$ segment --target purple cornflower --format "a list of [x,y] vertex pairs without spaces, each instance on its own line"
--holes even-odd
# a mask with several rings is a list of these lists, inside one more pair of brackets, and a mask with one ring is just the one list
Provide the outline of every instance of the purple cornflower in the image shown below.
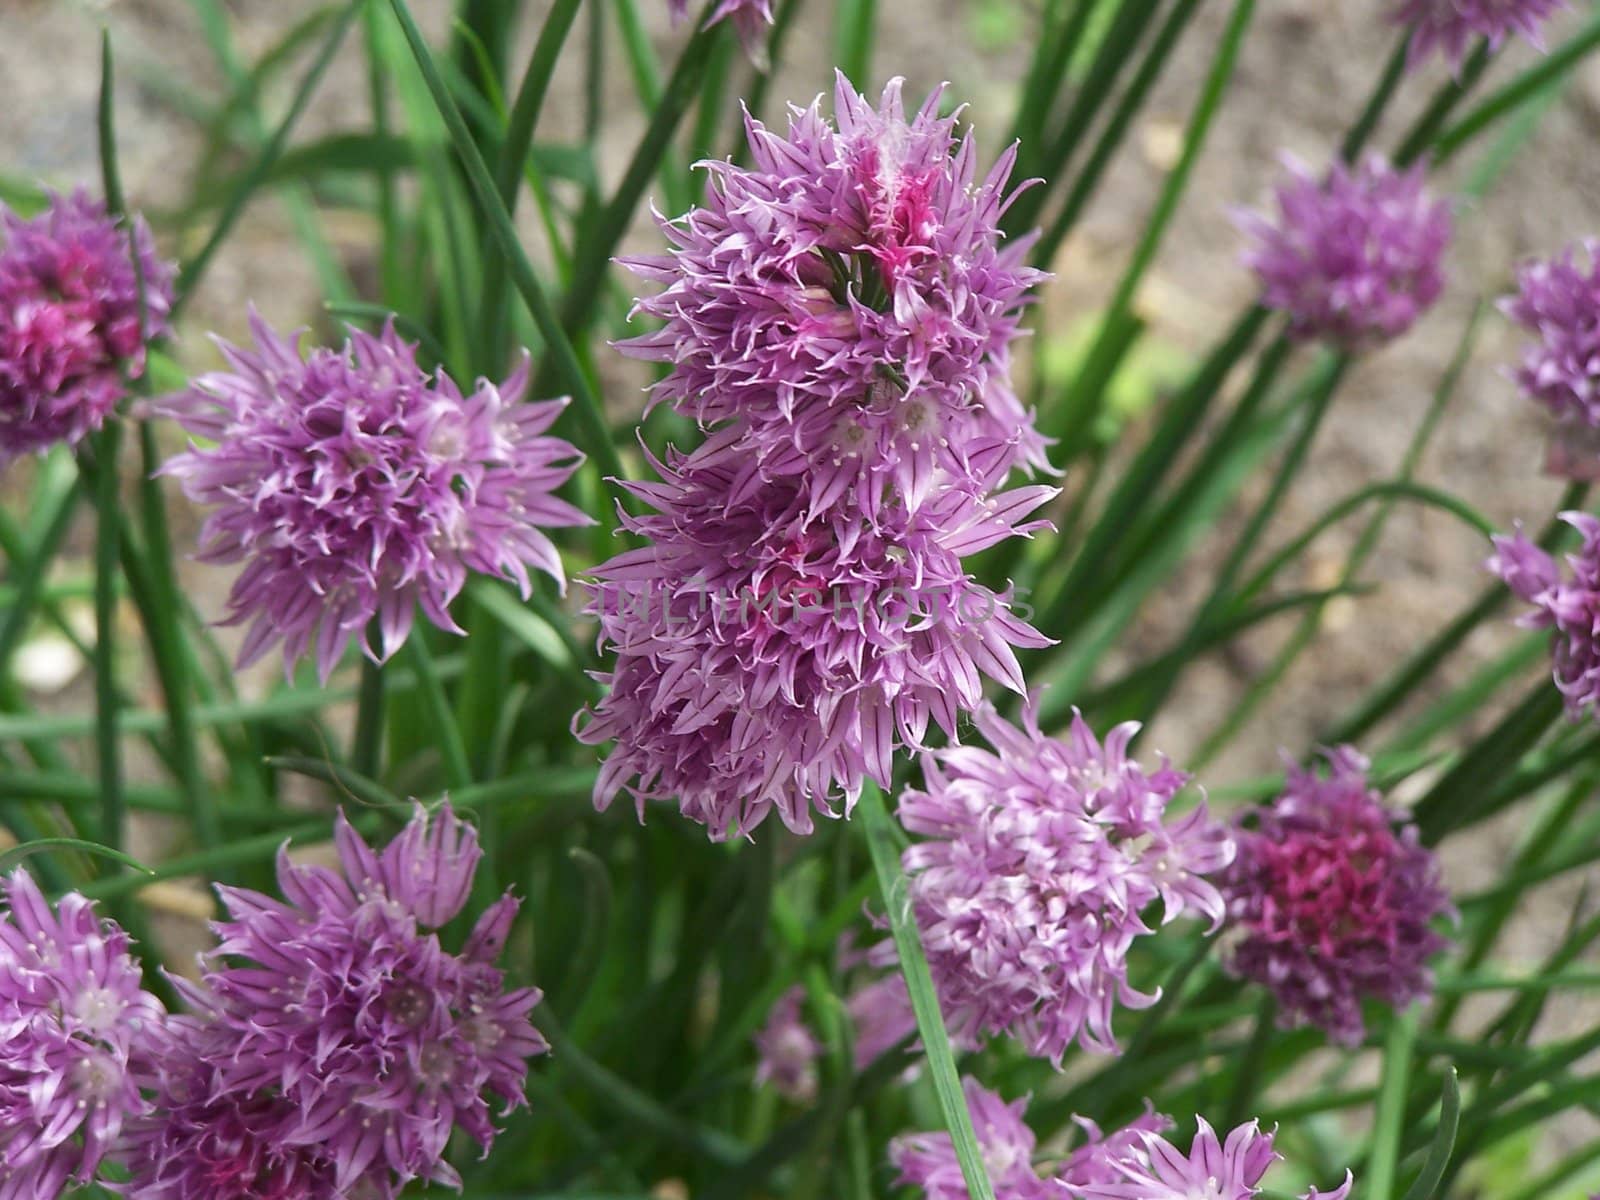
[[[1137,1146],[1127,1146],[1127,1153],[1106,1159],[1115,1172],[1115,1178],[1068,1185],[1068,1192],[1079,1200],[1248,1200],[1259,1193],[1259,1182],[1279,1155],[1273,1148],[1274,1132],[1263,1132],[1255,1120],[1239,1126],[1222,1141],[1205,1119],[1196,1117],[1198,1129],[1187,1156],[1157,1132],[1141,1131]],[[1345,1200],[1353,1183],[1348,1171],[1343,1184],[1327,1194],[1313,1187],[1302,1195],[1302,1200]]]
[[140,282],[132,259],[136,251],[143,277],[146,331],[153,337],[165,333],[174,275],[171,265],[157,258],[149,231],[141,219],[133,218],[125,230],[109,217],[104,206],[80,190],[69,197],[53,196],[46,212],[28,221],[0,207],[0,467],[9,458],[62,443],[72,445],[99,428],[125,394],[123,372],[135,377],[143,374],[145,355],[140,329]]
[[[773,0],[721,0],[705,21],[707,28],[724,20],[730,20],[741,41],[747,55],[758,65],[764,68],[767,64],[765,43],[767,30],[774,22]],[[668,0],[673,21],[680,21],[688,15],[690,0]]]
[[1535,607],[1518,621],[1523,627],[1555,629],[1554,678],[1573,720],[1588,712],[1600,717],[1600,519],[1579,510],[1561,513],[1563,519],[1583,536],[1580,548],[1565,556],[1571,574],[1564,573],[1554,558],[1520,532],[1494,537],[1495,553],[1486,563],[1519,598]]
[[1009,384],[1009,352],[1030,287],[1044,276],[1024,263],[1027,239],[1002,247],[998,223],[1014,192],[1007,191],[1015,146],[980,180],[971,133],[956,137],[958,116],[940,118],[938,90],[908,120],[896,79],[875,109],[841,74],[835,88],[836,125],[822,116],[820,96],[808,109],[792,109],[787,137],[747,120],[753,167],[713,161],[704,206],[660,225],[674,246],[669,254],[625,260],[638,274],[665,287],[634,310],[664,320],[665,327],[619,345],[627,354],[672,365],[651,398],[709,426],[741,423],[765,477],[799,477],[814,513],[854,491],[861,509],[875,510],[890,487],[908,508],[919,508],[941,482],[978,481],[988,472],[972,460],[1001,452],[1003,464],[1045,468],[1044,442]]
[[24,869],[8,875],[4,887],[8,910],[0,924],[0,1200],[51,1200],[69,1185],[89,1182],[126,1121],[147,1110],[129,1063],[165,1014],[158,1000],[142,989],[139,969],[129,952],[128,938],[114,923],[96,918],[90,900],[69,892],[52,907]]
[[[201,561],[246,564],[230,591],[226,624],[250,622],[239,656],[240,667],[257,660],[281,639],[286,670],[313,646],[319,674],[325,682],[353,637],[370,657],[382,662],[405,641],[417,605],[436,626],[460,634],[447,609],[471,571],[504,577],[528,595],[530,566],[563,581],[560,557],[542,528],[592,523],[585,514],[554,495],[582,458],[569,443],[546,434],[566,402],[522,403],[529,376],[527,361],[500,387],[482,379],[467,397],[442,370],[429,374],[390,323],[378,337],[354,329],[342,349],[316,349],[302,360],[298,334],[286,341],[252,313],[255,352],[220,343],[231,370],[199,377],[188,391],[156,406],[204,443],[174,457],[161,470],[178,478],[191,500],[216,507],[200,531]],[[375,617],[382,646],[374,647],[364,632]]]
[[1256,813],[1256,828],[1238,830],[1239,853],[1223,880],[1234,941],[1228,963],[1233,972],[1268,988],[1276,995],[1283,1025],[1314,1024],[1343,1045],[1357,1045],[1364,1034],[1361,1000],[1375,997],[1398,1009],[1430,994],[1433,979],[1425,961],[1449,943],[1429,926],[1436,917],[1452,912],[1434,855],[1420,843],[1415,827],[1400,820],[1367,781],[1368,762],[1349,746],[1328,751],[1328,773],[1290,767],[1284,793]]
[[1285,160],[1289,178],[1276,189],[1277,217],[1247,211],[1239,216],[1240,228],[1255,241],[1244,260],[1260,277],[1263,304],[1289,314],[1291,335],[1303,340],[1326,340],[1346,350],[1357,350],[1390,340],[1405,332],[1440,295],[1444,282],[1442,259],[1453,233],[1449,206],[1426,193],[1422,166],[1399,172],[1375,155],[1354,171],[1336,162],[1324,181],[1293,159]]
[[1442,53],[1454,70],[1459,71],[1469,46],[1479,38],[1485,39],[1491,48],[1497,48],[1513,34],[1518,34],[1541,51],[1545,48],[1540,25],[1555,14],[1569,7],[1567,0],[1396,0],[1391,13],[1393,24],[1412,27],[1412,38],[1409,50],[1409,62],[1414,68],[1436,50]]
[[[1040,1177],[1032,1162],[1037,1138],[1022,1118],[1028,1102],[1027,1096],[1008,1104],[969,1077],[963,1080],[963,1089],[985,1166],[999,1200],[1042,1200],[1061,1195],[1060,1189]],[[950,1136],[947,1132],[910,1134],[890,1142],[889,1160],[899,1173],[895,1183],[920,1189],[928,1200],[968,1200],[969,1195]]]
[[808,1104],[816,1098],[818,1082],[817,1061],[824,1049],[801,1014],[805,988],[796,986],[785,993],[773,1006],[766,1023],[754,1038],[759,1059],[754,1081],[756,1085],[770,1084],[778,1094],[795,1103]]
[[508,894],[484,910],[459,955],[446,952],[434,930],[453,918],[466,902],[480,853],[475,833],[446,806],[430,817],[421,810],[379,855],[340,817],[334,834],[342,870],[294,865],[281,852],[277,879],[288,904],[242,889],[218,888],[231,920],[215,925],[221,939],[204,976],[205,990],[190,994],[228,1048],[225,1059],[211,1059],[218,1079],[212,1088],[250,1106],[276,1095],[282,1104],[264,1105],[253,1133],[283,1154],[304,1154],[332,1169],[336,1188],[386,1198],[417,1177],[459,1187],[459,1177],[442,1157],[452,1130],[458,1126],[487,1150],[495,1133],[485,1092],[492,1092],[510,1108],[521,1105],[528,1058],[549,1049],[528,1018],[541,996],[535,989],[504,990],[502,973],[492,965],[508,935],[518,903]]
[[1518,272],[1518,293],[1502,302],[1502,311],[1536,339],[1527,345],[1514,377],[1525,394],[1551,412],[1557,426],[1550,444],[1549,468],[1555,474],[1592,481],[1600,472],[1600,243],[1591,240],[1570,248],[1554,259],[1526,263]]
[[1137,938],[1153,932],[1143,916],[1158,898],[1162,903],[1162,924],[1191,909],[1221,923],[1223,898],[1207,879],[1229,863],[1234,847],[1225,827],[1209,818],[1203,804],[1174,822],[1163,822],[1167,808],[1188,778],[1165,763],[1149,774],[1125,755],[1137,724],[1119,725],[1100,743],[1078,715],[1065,741],[1043,737],[1031,708],[1021,731],[990,710],[977,715],[977,726],[995,748],[954,747],[936,752],[924,763],[925,790],[904,792],[897,810],[906,830],[923,838],[902,855],[914,908],[943,1008],[956,1036],[969,1039],[1003,1032],[1017,1038],[1029,1053],[1059,1062],[1074,1039],[1091,1052],[1116,1053],[1112,1019],[1115,1003],[1143,1008],[1157,998],[1137,991],[1127,982],[1127,953]]
[[[967,577],[962,557],[1036,526],[1018,522],[1055,490],[1027,486],[980,501],[962,488],[942,488],[914,513],[898,506],[865,513],[843,498],[821,515],[813,512],[804,482],[791,475],[767,482],[736,428],[717,435],[695,452],[654,463],[664,482],[625,485],[657,513],[622,522],[651,543],[597,567],[588,611],[599,618],[602,642],[617,651],[606,698],[575,720],[575,733],[588,744],[616,741],[595,783],[595,804],[604,809],[620,789],[632,794],[641,818],[647,802],[676,800],[683,814],[706,825],[713,840],[750,833],[773,810],[797,834],[812,831],[812,809],[833,817],[841,791],[847,814],[868,777],[887,787],[896,746],[920,746],[930,718],[953,737],[959,712],[981,703],[984,676],[1020,692],[1024,685],[1013,647],[1039,647],[1049,641],[1011,612],[1007,601]],[[989,484],[1004,470],[998,450],[989,456]]]

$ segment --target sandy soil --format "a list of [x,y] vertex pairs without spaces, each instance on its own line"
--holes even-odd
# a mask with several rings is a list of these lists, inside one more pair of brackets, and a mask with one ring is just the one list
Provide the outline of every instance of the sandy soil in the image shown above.
[[[1376,19],[1380,0],[1275,0],[1263,6],[1187,199],[1139,298],[1155,343],[1182,355],[1198,352],[1253,294],[1228,208],[1263,201],[1284,150],[1320,164],[1361,103],[1391,46],[1391,32]],[[1475,304],[1505,291],[1514,262],[1598,231],[1592,198],[1600,192],[1600,158],[1590,151],[1600,117],[1600,63],[1591,62],[1546,118],[1506,179],[1483,203],[1462,207],[1449,294],[1406,339],[1359,364],[1274,528],[1280,539],[1301,528],[1336,499],[1392,471]],[[195,150],[192,132],[165,95],[176,85],[205,95],[219,82],[186,0],[0,0],[0,170],[65,186],[95,179],[96,22],[112,22],[123,66],[119,96],[124,169],[133,199],[157,213],[183,196]],[[1332,606],[1323,636],[1245,737],[1207,773],[1217,785],[1273,768],[1277,746],[1301,747],[1482,585],[1485,545],[1448,518],[1404,508],[1396,515],[1366,572],[1379,594]],[[1206,5],[1092,212],[1063,250],[1045,303],[1046,327],[1059,331],[1088,318],[1112,288],[1145,219],[1230,5]],[[1497,522],[1543,519],[1560,489],[1539,475],[1543,441],[1538,420],[1498,371],[1514,355],[1518,337],[1492,314],[1449,414],[1423,463],[1421,479],[1462,493]],[[993,153],[1009,118],[1007,105],[1023,62],[1016,43],[992,44],[982,36],[1009,2],[965,0],[924,0],[916,5],[885,5],[877,70],[908,75],[910,94],[948,78]],[[315,278],[296,254],[282,209],[262,202],[213,269],[189,327],[237,331],[246,297],[277,322],[304,321],[319,309]],[[1271,653],[1287,627],[1267,630],[1193,670],[1151,739],[1181,762]],[[829,30],[803,17],[772,95],[804,101],[830,84]],[[353,54],[337,65],[303,126],[308,133],[362,125],[366,100],[360,64]],[[231,5],[241,54],[252,59],[315,6],[311,0],[242,1]],[[1210,562],[1204,554],[1165,587],[1128,643],[1147,648],[1179,625],[1205,585]],[[1545,891],[1504,945],[1515,960],[1531,965],[1559,932],[1580,881]],[[1447,866],[1453,887],[1469,890],[1491,877],[1518,824],[1510,820],[1452,847]],[[601,147],[602,169],[617,174],[642,122],[620,64],[614,73],[615,114]],[[1354,536],[1354,526],[1328,534],[1301,566],[1300,586],[1326,585]],[[576,125],[580,54],[560,71],[544,134],[555,137]],[[1380,133],[1387,146],[1445,73],[1436,67],[1414,85]],[[326,235],[358,268],[367,260],[368,229],[336,220]],[[1597,1013],[1576,1000],[1552,1007],[1551,1031],[1594,1024]],[[657,5],[647,4],[664,57],[682,42]],[[413,0],[423,22],[439,30],[449,15],[444,0]],[[1564,1143],[1595,1135],[1587,1118],[1563,1123],[1553,1137]],[[1533,59],[1520,46],[1496,65],[1492,83]],[[1495,628],[1474,640],[1474,657],[1505,644],[1506,632]],[[183,350],[195,365],[209,362],[210,349],[192,335]],[[225,581],[200,571],[193,584],[218,600]],[[1459,184],[1478,161],[1467,153],[1449,178]],[[1021,33],[1030,20],[1020,6],[1009,17]]]

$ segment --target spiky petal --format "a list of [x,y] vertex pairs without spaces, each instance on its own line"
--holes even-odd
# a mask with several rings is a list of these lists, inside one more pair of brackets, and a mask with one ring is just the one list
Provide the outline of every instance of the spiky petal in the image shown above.
[[125,394],[124,373],[135,378],[143,373],[145,355],[140,323],[142,273],[144,328],[150,338],[166,333],[174,275],[172,266],[157,257],[148,227],[137,216],[120,229],[101,204],[80,190],[69,197],[52,196],[45,212],[29,221],[0,206],[0,467],[11,457],[62,443],[74,445],[101,425]]
[[957,116],[939,116],[940,91],[908,117],[896,79],[874,107],[840,74],[836,80],[833,122],[822,114],[821,101],[792,110],[786,136],[748,119],[751,166],[719,161],[702,164],[711,175],[702,207],[660,225],[673,246],[669,254],[625,260],[637,273],[665,289],[637,303],[635,312],[663,319],[663,328],[619,345],[625,353],[671,365],[651,397],[709,426],[743,425],[763,476],[800,478],[814,512],[850,491],[863,509],[875,509],[891,489],[912,510],[929,498],[935,481],[979,486],[987,471],[972,460],[1001,453],[1005,466],[1045,467],[1044,443],[1009,385],[1009,358],[1029,289],[1044,276],[1024,262],[1026,240],[1002,246],[998,220],[1014,194],[1008,184],[1015,148],[981,178],[971,133],[957,137]]
[[1580,533],[1583,543],[1566,557],[1566,570],[1549,554],[1518,530],[1513,534],[1494,537],[1495,552],[1487,564],[1519,598],[1534,607],[1517,622],[1524,627],[1553,630],[1554,678],[1573,720],[1587,713],[1600,717],[1600,519],[1579,510],[1562,513],[1562,519]]
[[1515,34],[1542,51],[1545,47],[1542,32],[1543,23],[1570,6],[1567,0],[1395,0],[1389,16],[1395,24],[1412,27],[1412,38],[1409,50],[1409,64],[1414,68],[1436,52],[1442,54],[1453,69],[1459,73],[1469,47],[1481,38],[1494,50]]
[[[354,329],[340,349],[318,348],[302,359],[298,333],[286,341],[253,313],[254,351],[220,343],[230,369],[198,378],[187,392],[165,399],[155,410],[176,420],[199,441],[164,465],[194,502],[214,508],[200,532],[201,561],[244,565],[229,595],[226,623],[248,623],[239,665],[252,663],[281,641],[286,669],[310,650],[325,681],[352,639],[380,662],[405,642],[417,606],[437,627],[460,633],[447,610],[471,571],[505,578],[529,594],[531,568],[563,580],[561,559],[544,529],[593,523],[588,516],[554,495],[582,459],[570,444],[547,433],[566,401],[523,403],[529,376],[527,360],[499,387],[483,379],[465,396],[444,371],[427,372],[390,323],[378,336]],[[380,646],[363,635],[376,618]]]
[[977,715],[977,726],[994,748],[954,747],[935,752],[924,764],[925,790],[906,790],[897,809],[904,828],[921,838],[902,855],[914,908],[944,1013],[957,1037],[1011,1034],[1032,1054],[1059,1061],[1075,1040],[1092,1052],[1115,1053],[1112,1017],[1117,1003],[1142,1008],[1157,998],[1133,989],[1127,977],[1127,953],[1137,939],[1153,932],[1145,916],[1159,899],[1163,923],[1191,910],[1221,923],[1224,900],[1208,879],[1231,861],[1234,845],[1225,828],[1208,817],[1203,803],[1176,821],[1166,819],[1167,809],[1188,778],[1165,762],[1149,773],[1126,755],[1137,724],[1120,725],[1101,742],[1077,714],[1065,741],[1043,736],[1031,707],[1020,730],[988,710]]
[[[1007,1200],[1042,1200],[1061,1195],[1060,1190],[1039,1176],[1032,1162],[1037,1138],[1022,1118],[1028,1103],[1026,1096],[1008,1104],[969,1077],[963,1081],[964,1093],[985,1166],[997,1196]],[[897,1184],[920,1189],[927,1200],[968,1200],[969,1193],[948,1132],[910,1134],[893,1140],[888,1151],[891,1164],[898,1170]]]
[[[736,31],[747,54],[757,65],[764,68],[767,64],[765,42],[768,30],[775,20],[773,0],[721,0],[707,17],[706,28],[728,19]],[[681,21],[689,14],[689,0],[668,0],[673,21]]]
[[674,453],[656,467],[664,482],[627,486],[656,513],[622,521],[650,543],[597,567],[588,610],[599,618],[602,641],[618,654],[605,700],[579,716],[574,731],[586,743],[615,742],[596,782],[595,803],[604,808],[620,789],[631,793],[642,818],[647,803],[676,801],[682,814],[704,824],[713,839],[747,834],[775,810],[789,830],[810,833],[813,813],[847,813],[869,777],[887,787],[895,748],[920,746],[931,719],[953,737],[959,712],[979,705],[985,676],[1019,692],[1024,686],[1014,649],[1049,642],[1010,611],[1009,601],[972,581],[962,566],[963,556],[1034,527],[1021,519],[1055,493],[1044,487],[1019,488],[982,502],[960,488],[945,488],[915,512],[896,505],[866,511],[844,497],[817,514],[799,477],[765,480],[745,440],[728,430],[689,456]]
[[1432,978],[1426,960],[1449,943],[1431,927],[1434,919],[1451,912],[1434,855],[1421,844],[1415,826],[1403,824],[1367,781],[1367,761],[1349,746],[1329,751],[1327,774],[1291,766],[1284,792],[1270,805],[1254,813],[1255,827],[1238,829],[1239,855],[1223,881],[1232,940],[1229,969],[1270,989],[1278,1000],[1280,1021],[1287,1026],[1314,1024],[1345,1045],[1357,1045],[1364,1033],[1360,1002],[1373,997],[1398,1008],[1431,994]]
[[27,872],[19,869],[5,879],[6,914],[0,921],[0,1200],[51,1200],[69,1185],[90,1181],[126,1122],[148,1110],[134,1076],[134,1062],[165,1015],[159,1001],[144,989],[125,934],[114,923],[96,917],[90,900],[71,892],[51,906]]
[[1336,162],[1324,180],[1293,159],[1286,160],[1287,179],[1276,189],[1277,214],[1242,213],[1238,224],[1254,242],[1245,259],[1261,281],[1263,304],[1289,314],[1291,335],[1303,340],[1324,340],[1346,350],[1358,350],[1386,342],[1404,333],[1439,296],[1444,284],[1442,261],[1453,232],[1449,206],[1426,193],[1422,165],[1401,172],[1374,155],[1355,170]]
[[218,888],[231,919],[215,926],[221,938],[195,1000],[229,1048],[225,1059],[211,1059],[217,1078],[212,1090],[253,1106],[263,1095],[282,1099],[252,1116],[264,1143],[331,1169],[336,1187],[390,1198],[409,1180],[421,1178],[454,1186],[460,1181],[442,1155],[457,1126],[487,1150],[495,1133],[486,1096],[493,1093],[509,1108],[521,1105],[528,1058],[549,1049],[528,1018],[541,996],[534,989],[507,990],[495,965],[515,915],[516,901],[508,895],[484,910],[460,954],[445,951],[434,928],[457,915],[466,898],[479,853],[475,834],[445,806],[430,816],[419,809],[403,833],[378,854],[340,816],[335,833],[341,869],[294,865],[281,853],[277,878],[287,904],[242,889]]
[[1500,302],[1503,313],[1534,338],[1523,349],[1521,361],[1513,374],[1523,393],[1554,417],[1546,468],[1553,474],[1590,483],[1600,478],[1600,243],[1591,239],[1570,247],[1552,259],[1527,262],[1519,268],[1517,293]]
[[[1234,1128],[1223,1141],[1204,1119],[1197,1117],[1197,1132],[1186,1155],[1156,1132],[1142,1131],[1137,1147],[1129,1147],[1127,1154],[1108,1160],[1117,1173],[1116,1181],[1091,1182],[1069,1187],[1068,1192],[1079,1200],[1247,1200],[1260,1192],[1259,1183],[1273,1163],[1282,1157],[1273,1148],[1274,1133],[1262,1131],[1254,1120]],[[1301,1200],[1346,1200],[1353,1182],[1348,1172],[1343,1183],[1330,1193],[1312,1187]]]

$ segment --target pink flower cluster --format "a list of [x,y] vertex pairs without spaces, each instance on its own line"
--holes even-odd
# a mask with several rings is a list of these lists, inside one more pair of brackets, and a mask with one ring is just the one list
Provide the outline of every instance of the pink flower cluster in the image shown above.
[[[252,313],[253,351],[220,343],[230,369],[198,377],[187,391],[153,406],[198,440],[163,466],[195,503],[214,509],[199,534],[201,561],[244,565],[229,595],[227,623],[248,624],[238,661],[246,666],[280,643],[286,670],[310,651],[325,682],[353,639],[375,661],[384,661],[406,641],[418,606],[437,627],[461,634],[447,610],[471,571],[503,577],[528,595],[531,568],[563,581],[562,561],[544,529],[593,523],[589,517],[554,494],[582,462],[574,446],[547,433],[567,402],[524,403],[529,374],[527,361],[499,387],[484,379],[466,395],[443,370],[428,372],[390,324],[376,337],[355,329],[340,349],[318,348],[303,358],[296,336],[286,341]],[[378,646],[366,635],[376,621]]]
[[54,196],[45,212],[30,221],[0,207],[0,468],[15,455],[44,450],[60,442],[72,446],[99,428],[126,393],[124,373],[135,378],[144,372],[146,338],[164,335],[172,297],[173,267],[156,256],[148,228],[137,217],[119,226],[100,204],[81,191],[69,197]]
[[1025,729],[1017,729],[990,712],[981,712],[976,723],[995,750],[963,746],[937,751],[924,765],[925,789],[903,792],[897,811],[906,830],[923,838],[903,853],[914,910],[945,1016],[959,1039],[1009,1033],[1030,1053],[1059,1063],[1073,1041],[1101,1053],[1115,1053],[1112,1019],[1116,1003],[1142,1008],[1157,999],[1131,987],[1126,960],[1133,943],[1154,931],[1146,916],[1158,900],[1163,924],[1190,910],[1221,924],[1224,900],[1209,879],[1229,863],[1235,848],[1225,828],[1210,819],[1202,803],[1177,820],[1167,820],[1167,809],[1188,778],[1164,763],[1149,774],[1125,753],[1137,725],[1119,725],[1101,743],[1079,716],[1065,741],[1043,736],[1030,711]]
[[868,778],[886,787],[895,750],[920,746],[931,722],[953,738],[959,713],[981,704],[985,679],[1023,690],[1015,649],[1047,644],[1000,596],[969,578],[963,558],[1034,527],[1025,518],[1055,493],[1045,486],[1005,487],[1013,468],[1044,466],[1043,442],[1008,384],[1008,352],[1035,272],[1022,264],[1023,243],[1002,246],[997,222],[1007,202],[1011,154],[980,179],[971,135],[957,137],[955,118],[938,116],[938,93],[908,117],[896,80],[875,108],[839,77],[832,123],[817,104],[793,111],[786,137],[750,121],[751,168],[714,162],[704,205],[664,227],[673,252],[629,263],[665,288],[636,307],[665,323],[621,348],[671,367],[652,397],[703,423],[710,436],[697,450],[655,463],[662,482],[626,485],[655,512],[623,522],[649,542],[598,567],[589,607],[617,664],[602,677],[610,693],[574,725],[582,741],[613,744],[594,794],[601,807],[626,790],[638,805],[669,800],[716,838],[748,834],[774,810],[792,831],[810,832],[813,812],[846,813]]
[[[1196,1118],[1198,1129],[1187,1155],[1161,1135],[1174,1125],[1171,1119],[1150,1109],[1128,1125],[1105,1136],[1094,1122],[1075,1117],[1087,1137],[1084,1144],[1043,1172],[1035,1160],[1036,1138],[1024,1120],[1027,1098],[1009,1104],[969,1078],[963,1087],[986,1169],[997,1195],[1005,1200],[1047,1200],[1051,1197],[1083,1200],[1248,1200],[1259,1192],[1259,1183],[1279,1155],[1273,1149],[1274,1133],[1262,1131],[1254,1120],[1239,1126],[1222,1140],[1203,1118]],[[907,1134],[891,1144],[890,1161],[899,1172],[898,1183],[919,1189],[928,1200],[966,1200],[969,1195],[948,1133]],[[1348,1175],[1332,1193],[1309,1189],[1300,1200],[1344,1200],[1353,1184]]]
[[1284,793],[1254,815],[1255,825],[1238,829],[1239,855],[1223,881],[1232,941],[1229,964],[1235,973],[1269,988],[1277,999],[1283,1025],[1317,1025],[1342,1044],[1357,1045],[1364,1034],[1361,1001],[1376,998],[1398,1009],[1431,993],[1432,977],[1426,961],[1449,943],[1431,925],[1451,911],[1434,855],[1421,844],[1415,826],[1403,825],[1367,781],[1368,762],[1348,746],[1329,751],[1327,775],[1291,767]]
[[[509,1108],[522,1104],[527,1059],[548,1049],[528,1019],[541,994],[529,988],[506,990],[497,960],[517,909],[509,895],[484,910],[459,954],[443,949],[436,931],[463,909],[481,853],[474,832],[446,807],[430,817],[421,810],[383,851],[374,851],[340,818],[336,833],[341,869],[294,865],[281,853],[277,877],[287,903],[246,890],[219,889],[230,914],[198,985],[175,981],[193,1012],[170,1016],[142,986],[124,934],[75,893],[50,906],[24,871],[13,874],[5,885],[9,909],[0,928],[0,1198],[50,1200],[69,1184],[98,1180],[132,1200],[320,1200],[331,1196],[390,1200],[413,1178],[460,1186],[443,1153],[457,1127],[487,1149],[496,1134],[486,1095],[497,1096]],[[98,1174],[107,1162],[118,1166],[111,1180]]]

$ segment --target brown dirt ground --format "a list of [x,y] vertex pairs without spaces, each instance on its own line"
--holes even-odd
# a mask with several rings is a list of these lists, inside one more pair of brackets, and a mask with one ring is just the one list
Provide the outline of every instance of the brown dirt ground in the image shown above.
[[[1380,0],[1276,0],[1262,6],[1184,206],[1139,297],[1153,340],[1179,354],[1196,354],[1252,295],[1227,209],[1264,200],[1283,150],[1320,164],[1352,117],[1388,53],[1392,34],[1375,17]],[[1514,262],[1595,232],[1600,159],[1591,149],[1600,120],[1600,63],[1590,61],[1490,198],[1461,212],[1449,294],[1408,337],[1359,364],[1274,526],[1279,538],[1301,528],[1337,498],[1392,471],[1476,301],[1505,291]],[[156,80],[175,81],[204,94],[219,84],[189,5],[179,0],[0,0],[0,169],[63,186],[95,179],[96,23],[112,23],[122,64],[119,104],[124,172],[134,201],[157,211],[182,197],[196,145],[190,127],[159,97]],[[1331,606],[1323,636],[1237,745],[1207,772],[1218,785],[1273,768],[1277,746],[1301,747],[1481,586],[1484,544],[1446,517],[1401,508],[1366,569],[1379,594]],[[1206,5],[1088,217],[1063,250],[1045,300],[1044,326],[1056,331],[1086,320],[1110,292],[1148,212],[1230,5]],[[1514,355],[1517,336],[1491,313],[1458,394],[1422,466],[1421,479],[1462,494],[1497,522],[1543,519],[1560,489],[1538,474],[1543,445],[1539,423],[1498,371]],[[992,154],[1009,116],[1006,107],[1023,66],[1019,39],[993,48],[981,37],[980,0],[885,4],[876,69],[909,76],[908,95],[948,78]],[[277,204],[258,204],[211,271],[182,352],[196,366],[212,361],[198,329],[238,332],[246,297],[278,323],[305,321],[318,313],[317,288]],[[1181,762],[1270,655],[1286,627],[1268,630],[1194,669],[1150,739]],[[830,85],[830,33],[815,17],[802,17],[772,96],[803,101]],[[1504,944],[1509,966],[1532,965],[1561,930],[1582,880],[1539,892]],[[1165,586],[1127,643],[1144,648],[1171,634],[1197,599],[1214,559],[1203,554]],[[359,125],[366,119],[360,61],[347,50],[303,124],[307,133]],[[1452,845],[1446,865],[1452,886],[1467,891],[1491,879],[1518,829],[1513,819]],[[231,5],[240,51],[253,58],[316,5],[310,0]],[[613,114],[601,146],[602,168],[615,177],[643,121],[619,64],[612,87]],[[580,54],[561,70],[547,117],[550,137],[577,124]],[[1355,536],[1348,527],[1324,537],[1300,567],[1300,587],[1327,581]],[[1600,1014],[1591,995],[1573,993],[1552,1008],[1547,1033],[1592,1026]],[[1380,133],[1386,145],[1445,74],[1436,67],[1414,85]],[[368,257],[369,229],[342,219],[325,232],[358,268]],[[1543,1153],[1595,1137],[1600,1125],[1584,1116],[1561,1122],[1547,1134]],[[219,601],[227,581],[198,569],[188,577],[202,603]],[[663,57],[683,41],[654,4],[646,3]],[[445,0],[412,0],[419,17],[437,33],[449,17]],[[1476,659],[1505,644],[1506,632],[1487,630],[1470,647]],[[1491,83],[1533,59],[1519,46],[1494,68]],[[638,379],[619,368],[614,379],[622,396]],[[1475,163],[1468,153],[1453,176],[1458,183]],[[1557,22],[1554,39],[1577,19]]]

